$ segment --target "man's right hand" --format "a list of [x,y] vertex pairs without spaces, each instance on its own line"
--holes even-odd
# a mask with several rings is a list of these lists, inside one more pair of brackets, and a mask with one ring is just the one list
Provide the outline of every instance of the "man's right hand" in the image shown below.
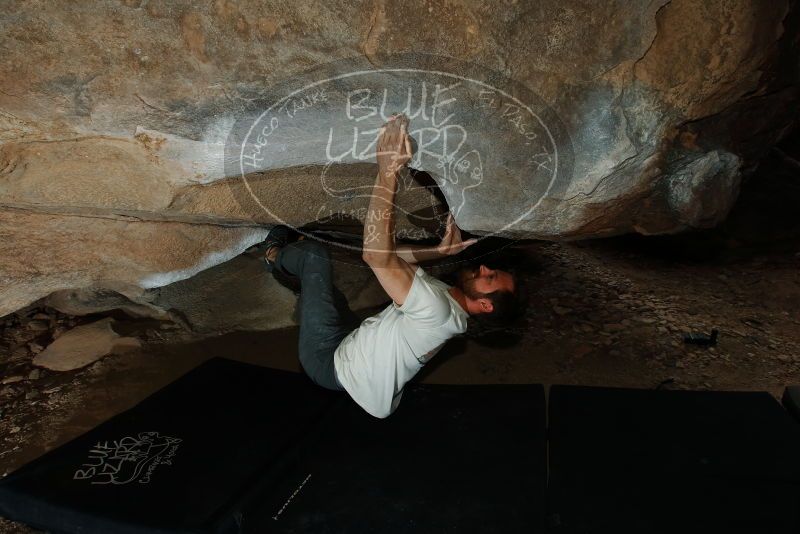
[[410,161],[413,156],[410,138],[408,134],[409,118],[403,114],[397,114],[391,116],[387,122],[380,130],[377,145],[377,161],[380,173],[384,176],[393,176]]

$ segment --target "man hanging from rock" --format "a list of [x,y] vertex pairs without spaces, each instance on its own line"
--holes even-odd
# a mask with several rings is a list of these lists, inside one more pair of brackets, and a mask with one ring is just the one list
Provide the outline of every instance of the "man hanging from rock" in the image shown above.
[[364,225],[362,257],[393,302],[380,313],[366,319],[355,329],[350,328],[335,305],[330,254],[322,244],[310,239],[289,242],[292,232],[285,226],[277,226],[271,230],[265,242],[268,268],[300,279],[299,324],[299,359],[304,370],[314,383],[326,388],[345,391],[368,413],[379,418],[386,418],[398,407],[405,385],[441,348],[448,339],[466,331],[468,315],[485,315],[507,320],[520,311],[514,276],[506,271],[491,269],[484,265],[462,269],[457,273],[454,286],[450,286],[426,273],[416,262],[457,254],[476,241],[463,239],[452,215],[448,216],[446,232],[438,247],[395,246],[395,199],[399,173],[412,157],[407,117],[394,114],[380,131],[377,149],[378,172]]

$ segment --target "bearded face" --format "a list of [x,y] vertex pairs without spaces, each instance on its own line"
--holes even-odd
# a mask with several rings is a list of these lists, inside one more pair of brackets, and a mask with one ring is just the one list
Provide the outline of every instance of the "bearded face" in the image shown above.
[[480,268],[478,265],[473,267],[462,267],[456,274],[455,285],[469,298],[474,300],[486,296],[482,293],[481,293],[475,288],[476,280],[479,275]]

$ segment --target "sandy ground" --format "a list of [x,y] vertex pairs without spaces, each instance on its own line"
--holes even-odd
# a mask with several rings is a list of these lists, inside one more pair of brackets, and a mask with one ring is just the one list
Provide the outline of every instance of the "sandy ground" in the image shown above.
[[[669,239],[645,248],[635,238],[568,244],[530,243],[515,250],[529,267],[530,307],[523,323],[490,332],[480,339],[454,338],[415,379],[430,383],[519,383],[574,384],[654,388],[736,390],[766,390],[778,397],[787,384],[800,383],[800,253],[787,250],[704,262],[675,252]],[[108,357],[82,370],[59,373],[34,369],[26,352],[11,349],[43,335],[12,321],[2,330],[2,377],[6,384],[0,386],[0,473],[5,474],[126,409],[205,360],[219,356],[300,372],[296,350],[297,328],[262,333],[241,332],[193,342],[181,342],[175,331],[151,322],[122,320],[123,329],[145,340],[144,346],[136,351]],[[687,332],[708,332],[713,328],[720,330],[717,346],[708,348],[685,344],[683,337]],[[34,532],[26,527],[0,520],[0,532]],[[51,310],[37,310],[50,313],[53,323],[73,324],[76,319],[58,315]]]

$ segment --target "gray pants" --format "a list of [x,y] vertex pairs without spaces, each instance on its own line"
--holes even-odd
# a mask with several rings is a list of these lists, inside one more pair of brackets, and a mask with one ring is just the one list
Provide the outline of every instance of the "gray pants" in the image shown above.
[[310,239],[290,243],[280,250],[275,261],[276,267],[285,273],[300,278],[299,320],[300,324],[299,341],[299,360],[305,372],[315,384],[334,390],[344,390],[336,377],[334,365],[334,352],[340,343],[359,323],[359,319],[349,309],[343,295],[333,286],[330,254],[326,248],[318,242]]

